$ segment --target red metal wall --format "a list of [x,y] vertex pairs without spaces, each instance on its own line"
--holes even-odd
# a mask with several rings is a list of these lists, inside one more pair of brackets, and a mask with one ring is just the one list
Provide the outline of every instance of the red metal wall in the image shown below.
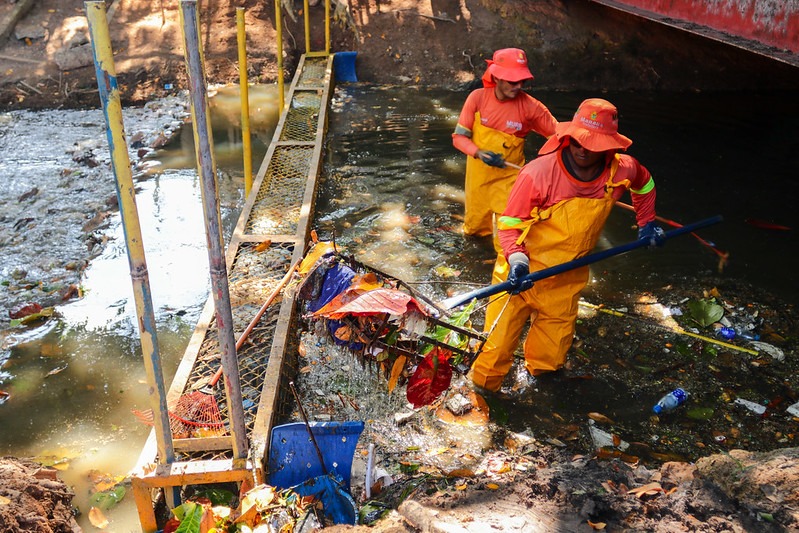
[[793,52],[799,54],[799,0],[616,0],[617,3],[643,9],[673,18],[691,22]]

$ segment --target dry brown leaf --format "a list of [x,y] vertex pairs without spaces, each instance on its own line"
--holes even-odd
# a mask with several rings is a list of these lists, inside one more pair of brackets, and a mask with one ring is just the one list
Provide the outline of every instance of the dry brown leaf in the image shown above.
[[491,490],[496,490],[500,487],[497,484],[493,483],[490,483],[486,484],[486,487]]
[[301,373],[307,373],[311,372],[312,368],[312,366],[310,365],[306,365],[308,366],[303,367],[298,371]]
[[108,527],[109,523],[107,519],[99,508],[95,507],[91,507],[89,514],[89,519],[92,525],[100,529],[104,529]]
[[396,387],[398,380],[404,369],[407,357],[403,355],[399,355],[395,361],[392,367],[391,374],[388,383],[388,391],[392,392],[395,387]]
[[587,522],[590,527],[595,530],[601,530],[605,529],[607,524],[603,522],[598,522],[594,523],[589,520]]
[[272,242],[271,240],[267,239],[255,246],[255,251],[260,252],[267,250],[270,246],[271,246]]
[[649,496],[665,492],[660,483],[654,482],[643,486],[631,489],[628,492],[628,494],[632,494],[641,499],[644,496]]
[[587,414],[589,418],[597,422],[612,425],[614,424],[613,420],[606,416],[600,413],[596,412],[591,412]]
[[454,477],[474,477],[475,473],[471,469],[465,468],[459,468],[451,471],[447,473],[447,477],[453,478]]
[[307,349],[304,342],[300,342],[298,348],[298,352],[301,357],[306,357],[307,355]]
[[0,495],[0,505],[7,505],[11,503],[11,500],[6,497]]

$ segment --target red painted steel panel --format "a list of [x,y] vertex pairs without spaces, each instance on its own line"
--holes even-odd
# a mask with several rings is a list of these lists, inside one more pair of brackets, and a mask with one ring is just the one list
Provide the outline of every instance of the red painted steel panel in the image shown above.
[[616,0],[616,3],[653,12],[665,16],[693,23],[784,50],[799,53],[799,0]]

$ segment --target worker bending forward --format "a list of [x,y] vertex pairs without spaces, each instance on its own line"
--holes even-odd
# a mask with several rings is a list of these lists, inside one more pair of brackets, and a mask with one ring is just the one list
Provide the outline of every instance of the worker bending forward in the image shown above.
[[580,292],[587,283],[589,271],[587,266],[572,270],[533,283],[521,280],[532,270],[537,271],[564,263],[586,255],[593,249],[615,201],[629,188],[635,209],[640,239],[648,239],[652,245],[663,243],[663,231],[654,220],[656,191],[651,174],[635,158],[618,152],[628,148],[633,141],[618,133],[617,108],[605,99],[589,99],[582,102],[571,122],[558,123],[555,134],[539,151],[540,156],[523,167],[512,189],[508,203],[499,221],[499,239],[510,270],[507,278],[513,289],[488,305],[484,328],[490,334],[483,350],[473,365],[472,379],[475,385],[490,391],[497,391],[512,365],[514,353],[527,320],[532,322],[524,345],[525,367],[532,376],[559,368],[563,365],[574,334]]

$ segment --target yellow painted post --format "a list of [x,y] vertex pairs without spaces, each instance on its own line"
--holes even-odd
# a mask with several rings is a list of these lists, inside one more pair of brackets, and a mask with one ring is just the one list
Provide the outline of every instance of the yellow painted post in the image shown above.
[[310,36],[309,13],[309,0],[304,0],[304,8],[303,12],[304,18],[304,29],[306,49],[306,54],[311,52]]
[[282,113],[285,104],[284,99],[284,83],[283,60],[282,18],[282,12],[280,4],[280,0],[275,0],[275,22],[277,34],[277,58],[278,80],[279,106],[280,113]]
[[85,1],[85,6],[90,33],[99,92],[107,126],[107,134],[121,215],[125,236],[144,364],[148,381],[149,403],[152,410],[159,463],[173,463],[175,458],[166,399],[166,391],[158,346],[153,306],[132,177],[129,155],[125,137],[121,103],[112,52],[105,1]]
[[330,53],[330,0],[325,0],[325,53],[328,54]]
[[237,7],[237,31],[240,84],[241,115],[242,127],[243,157],[244,180],[245,186],[245,198],[249,196],[250,191],[252,187],[252,156],[250,132],[249,100],[248,93],[248,81],[246,47],[245,18],[244,20],[245,8],[241,7]]

